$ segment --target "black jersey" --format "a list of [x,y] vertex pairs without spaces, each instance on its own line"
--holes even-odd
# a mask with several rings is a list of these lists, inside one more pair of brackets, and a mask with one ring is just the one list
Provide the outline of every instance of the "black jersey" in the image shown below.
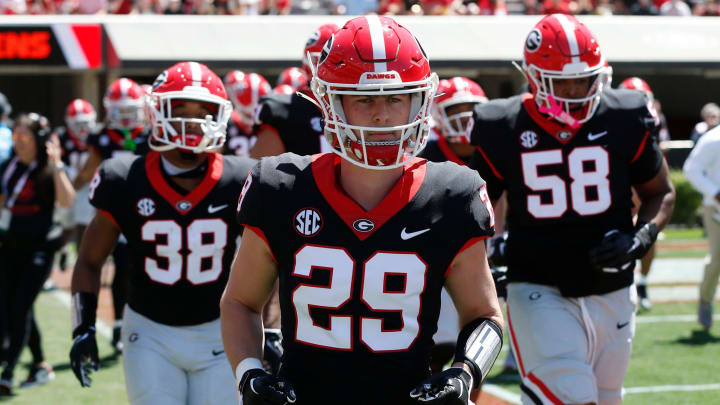
[[250,157],[250,152],[257,138],[252,132],[252,125],[249,125],[243,122],[241,117],[237,112],[233,111],[231,118],[228,123],[226,138],[223,151],[224,154],[246,157]]
[[472,157],[464,158],[456,154],[451,148],[444,136],[438,132],[436,132],[436,137],[428,141],[425,147],[421,152],[419,156],[433,162],[441,162],[450,161],[465,167]]
[[295,387],[299,404],[327,403],[327,398],[351,398],[348,403],[403,403],[411,389],[428,375],[429,355],[440,309],[440,294],[449,266],[457,254],[476,241],[493,234],[493,221],[483,181],[473,170],[450,163],[434,163],[415,158],[406,165],[403,176],[380,204],[366,212],[337,187],[335,176],[340,157],[331,153],[303,157],[287,153],[276,157],[264,158],[253,170],[240,198],[238,221],[265,238],[276,260],[279,276],[284,354],[281,372]]
[[161,168],[159,152],[150,152],[145,157],[123,156],[104,161],[90,184],[89,198],[93,206],[113,219],[127,239],[132,263],[128,304],[135,311],[157,322],[168,325],[196,325],[218,318],[220,297],[228,278],[231,261],[235,253],[241,228],[234,219],[237,197],[254,160],[211,153],[208,156],[208,168],[204,181],[187,195],[174,187]]
[[487,182],[491,198],[497,198],[506,188],[509,208],[507,221],[509,232],[507,247],[508,277],[510,281],[524,281],[557,286],[564,296],[581,296],[606,293],[630,285],[633,279],[632,271],[609,273],[591,267],[587,251],[599,244],[606,232],[615,229],[629,233],[633,228],[632,216],[631,186],[649,181],[659,172],[663,158],[655,140],[656,120],[648,109],[644,93],[624,90],[604,90],[599,105],[593,117],[574,131],[539,114],[533,98],[528,94],[507,99],[495,100],[475,108],[472,143],[479,147],[473,163]]
[[289,95],[283,94],[273,94],[261,99],[261,104],[256,114],[255,134],[264,128],[270,128],[276,132],[284,145],[285,151],[303,155],[308,155],[330,151],[330,147],[323,134],[322,114],[319,108],[304,98],[294,93]]
[[20,161],[16,156],[0,164],[0,180],[2,184],[2,191],[7,199],[5,206],[12,214],[8,229],[5,234],[0,234],[0,238],[5,239],[4,246],[28,246],[40,247],[49,243],[57,237],[49,234],[52,227],[52,221],[55,203],[55,191],[52,173],[45,167],[39,168],[35,165],[27,165]]
[[150,134],[149,130],[142,127],[138,127],[130,132],[130,136],[132,142],[127,141],[123,133],[119,130],[107,127],[103,127],[100,131],[89,136],[87,142],[89,146],[96,149],[103,160],[122,155],[143,155],[149,151],[149,147],[148,143]]
[[66,128],[61,126],[55,129],[54,132],[59,138],[60,143],[62,150],[62,159],[68,168],[67,172],[70,179],[73,180],[82,169],[87,161],[89,153],[87,143],[72,135]]

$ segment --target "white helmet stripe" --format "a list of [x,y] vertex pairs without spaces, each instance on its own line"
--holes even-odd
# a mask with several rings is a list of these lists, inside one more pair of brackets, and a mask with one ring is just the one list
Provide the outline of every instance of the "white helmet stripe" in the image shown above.
[[202,71],[200,65],[196,62],[189,62],[190,68],[191,69],[192,83],[193,86],[202,86]]
[[631,81],[635,89],[641,90],[645,90],[644,89],[642,85],[642,81],[638,78],[633,78]]
[[561,25],[568,41],[570,52],[572,56],[572,63],[580,63],[579,53],[579,49],[576,36],[575,35],[575,25],[569,21],[565,15],[561,14],[555,14],[554,16],[558,21]]
[[261,81],[257,74],[252,74],[248,77],[250,78],[251,100],[251,106],[255,106],[258,102],[259,98],[259,89]]
[[83,104],[81,100],[79,99],[77,99],[73,102],[74,106],[75,114],[78,115],[79,115],[86,113],[83,111]]
[[121,78],[119,85],[120,85],[121,95],[121,99],[125,99],[128,95],[128,90],[130,89],[131,85],[131,81],[125,78]]
[[[378,16],[374,15],[369,15],[365,17],[368,23],[373,51],[373,59],[385,59],[387,58],[383,33],[382,26]],[[386,62],[377,62],[373,64],[375,72],[385,72],[388,70]]]
[[468,91],[467,87],[468,87],[466,83],[459,77],[456,77],[452,79],[457,92],[462,93]]

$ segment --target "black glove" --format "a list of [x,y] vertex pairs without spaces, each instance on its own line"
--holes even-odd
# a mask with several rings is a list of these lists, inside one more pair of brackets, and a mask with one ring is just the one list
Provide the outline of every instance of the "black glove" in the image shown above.
[[264,329],[265,339],[263,359],[267,364],[266,371],[276,376],[279,370],[283,353],[282,342],[282,335],[280,331],[276,329]]
[[467,405],[469,400],[470,390],[472,383],[472,376],[465,369],[457,367],[451,367],[444,371],[434,375],[429,378],[410,392],[410,397],[416,403],[420,404],[443,405]]
[[73,333],[74,341],[71,350],[69,354],[71,367],[75,375],[82,387],[90,387],[91,383],[89,376],[91,372],[99,370],[99,359],[94,327],[78,327]]
[[506,255],[507,233],[504,233],[501,235],[491,239],[489,244],[488,253],[488,260],[491,267],[497,267],[506,265]]
[[620,270],[629,270],[633,268],[632,264],[635,260],[643,257],[648,251],[657,238],[658,233],[658,229],[656,225],[652,223],[639,225],[634,233],[624,233],[617,230],[612,230],[606,233],[600,245],[590,250],[589,254],[591,264],[600,269],[613,268]]
[[507,298],[507,282],[506,271],[495,268],[491,268],[491,272],[494,282],[497,295],[498,298]]
[[295,403],[296,399],[295,393],[290,384],[286,381],[270,374],[259,368],[255,368],[247,371],[243,374],[239,385],[239,389],[243,396],[243,405],[285,405]]

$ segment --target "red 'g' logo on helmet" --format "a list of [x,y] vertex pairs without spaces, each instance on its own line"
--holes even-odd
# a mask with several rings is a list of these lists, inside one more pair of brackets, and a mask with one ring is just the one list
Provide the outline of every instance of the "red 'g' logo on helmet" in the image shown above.
[[168,77],[168,73],[166,69],[156,78],[152,85],[152,91],[156,90],[166,82]]
[[542,42],[542,35],[539,29],[533,29],[528,35],[525,46],[528,52],[534,52],[539,49]]
[[333,34],[324,45],[319,58],[318,61],[317,66],[318,66],[323,63],[323,62],[328,56],[332,48],[332,44],[334,39],[334,34]]

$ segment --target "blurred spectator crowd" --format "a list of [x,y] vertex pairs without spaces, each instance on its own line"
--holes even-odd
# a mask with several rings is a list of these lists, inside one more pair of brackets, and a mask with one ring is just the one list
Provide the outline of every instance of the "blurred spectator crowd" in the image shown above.
[[720,0],[510,0],[0,0],[0,14],[218,14],[256,15],[269,14],[318,14],[359,15],[373,13],[395,15],[407,14],[414,15],[478,15],[537,14],[563,13],[585,15],[617,15],[720,16]]

